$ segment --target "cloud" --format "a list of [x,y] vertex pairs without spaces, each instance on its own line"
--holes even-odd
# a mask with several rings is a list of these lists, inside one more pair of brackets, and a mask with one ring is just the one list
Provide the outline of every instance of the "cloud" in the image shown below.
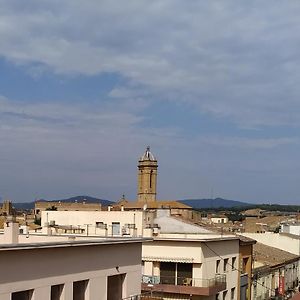
[[[223,197],[246,199],[257,199],[256,191],[248,189],[243,180],[249,179],[253,185],[260,185],[263,176],[266,186],[259,190],[260,195],[269,195],[268,181],[273,182],[275,174],[283,176],[287,186],[292,185],[288,175],[295,174],[299,166],[293,153],[284,158],[290,146],[299,148],[299,141],[297,137],[281,138],[248,138],[242,137],[198,134],[192,138],[185,135],[182,129],[170,126],[159,128],[139,126],[143,119],[143,111],[149,108],[145,105],[138,106],[132,112],[131,107],[132,101],[130,96],[128,106],[122,97],[122,105],[116,100],[106,103],[99,103],[92,106],[83,103],[73,104],[52,102],[24,103],[0,97],[0,138],[1,142],[0,155],[0,191],[2,196],[11,198],[16,201],[32,200],[36,197],[57,198],[79,194],[89,194],[114,200],[124,193],[131,199],[135,199],[136,189],[136,167],[138,158],[149,143],[159,161],[159,198],[164,199],[176,199],[182,197],[210,196],[211,186]],[[280,193],[273,199],[278,199]],[[242,186],[235,188],[237,184]]]
[[[124,4],[114,0],[104,1],[54,0],[36,1],[0,0],[0,57],[38,79],[47,81],[47,75],[70,82],[75,78],[96,78],[98,74],[113,74],[120,78],[105,94],[92,102],[89,96],[81,97],[81,102],[63,98],[45,101],[41,95],[35,95],[35,102],[31,99],[16,101],[2,89],[0,94],[8,96],[0,98],[0,179],[0,192],[21,199],[19,189],[27,200],[31,200],[33,195],[57,198],[70,191],[74,193],[84,191],[115,199],[124,192],[133,198],[135,194],[136,159],[149,143],[160,159],[161,197],[196,196],[205,194],[213,186],[229,197],[247,194],[247,199],[270,194],[270,187],[276,186],[274,197],[278,200],[290,188],[294,196],[298,194],[292,179],[297,178],[299,167],[297,161],[299,142],[297,131],[300,125],[299,79],[300,4],[296,2],[272,2],[197,1],[162,0],[158,1],[134,0]],[[189,114],[179,122],[185,112],[194,114],[190,125]],[[163,125],[154,123],[156,114],[162,120]],[[165,104],[163,113],[157,109]],[[279,191],[281,185],[286,187],[285,191]],[[183,183],[182,176],[189,178]],[[265,182],[267,173],[270,178]]]
[[176,135],[175,130],[143,128],[137,125],[144,119],[139,113],[146,105],[136,106],[132,113],[130,107],[134,100],[123,101],[120,106],[118,101],[114,102],[94,104],[92,107],[86,103],[70,104],[52,102],[23,103],[0,97],[0,138],[1,142],[0,155],[0,176],[1,180],[0,189],[1,195],[13,197],[18,201],[31,200],[35,197],[59,197],[66,195],[80,194],[84,193],[98,195],[112,199],[116,199],[124,192],[135,198],[136,168],[137,159],[149,142],[154,147],[159,145],[168,144]]
[[295,2],[276,3],[253,1],[249,3],[237,3],[233,1],[196,2],[176,1],[132,1],[123,5],[118,1],[59,1],[29,1],[24,5],[14,0],[0,2],[1,13],[0,30],[0,55],[17,64],[27,64],[30,70],[31,64],[38,63],[44,65],[55,73],[72,75],[81,74],[89,76],[105,72],[113,72],[121,75],[128,79],[127,83],[122,83],[118,90],[132,90],[141,92],[140,97],[146,92],[150,99],[167,100],[190,103],[202,113],[208,114],[216,118],[223,118],[243,127],[278,126],[299,126],[300,103],[298,99],[299,91],[299,60],[297,51],[300,41],[298,33],[300,28],[299,14],[300,4]]
[[204,143],[216,146],[237,148],[254,149],[268,150],[274,148],[291,145],[299,145],[300,139],[295,137],[285,138],[252,138],[230,137],[215,137],[212,136],[208,137],[204,137],[200,139],[202,143]]

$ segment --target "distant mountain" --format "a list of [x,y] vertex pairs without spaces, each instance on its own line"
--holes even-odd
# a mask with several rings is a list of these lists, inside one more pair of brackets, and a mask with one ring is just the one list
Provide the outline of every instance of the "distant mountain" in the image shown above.
[[76,196],[69,198],[65,199],[49,200],[39,199],[39,201],[44,201],[59,202],[57,201],[69,203],[72,202],[83,202],[85,201],[87,203],[100,203],[104,206],[106,206],[116,203],[114,202],[109,200],[97,198],[89,196]]
[[[45,201],[56,202],[61,201],[59,202],[64,202],[68,203],[77,201],[79,203],[84,201],[87,203],[100,203],[104,206],[106,206],[114,204],[115,202],[108,200],[98,198],[87,196],[76,196],[70,198],[64,199],[50,200],[40,199],[37,201]],[[34,207],[35,202],[13,203],[13,207],[14,207],[17,209],[27,209],[25,210],[33,209]]]
[[190,199],[180,200],[178,201],[191,207],[196,209],[202,208],[200,209],[207,208],[223,208],[240,207],[244,207],[253,206],[253,204],[251,204],[239,201],[223,199],[224,198],[217,198],[213,199]]

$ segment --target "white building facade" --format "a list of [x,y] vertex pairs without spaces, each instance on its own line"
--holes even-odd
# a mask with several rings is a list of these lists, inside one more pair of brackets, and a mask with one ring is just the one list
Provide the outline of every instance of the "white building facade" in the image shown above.
[[142,257],[143,261],[143,290],[155,292],[155,296],[163,296],[164,299],[172,298],[173,299],[238,299],[238,285],[240,273],[238,272],[239,250],[239,240],[234,237],[224,237],[200,234],[190,235],[163,234],[155,238],[152,243],[144,244]]
[[0,275],[0,300],[7,300],[118,300],[139,295],[141,291],[141,260],[142,244],[147,239],[137,238],[101,238],[74,237],[70,238],[62,236],[28,235],[17,236],[16,223],[6,223],[4,234],[0,234],[0,263],[2,271]]
[[76,233],[83,232],[87,235],[112,236],[143,236],[144,218],[144,211],[43,211],[41,215],[41,223],[43,227],[43,232],[48,234],[65,233]]

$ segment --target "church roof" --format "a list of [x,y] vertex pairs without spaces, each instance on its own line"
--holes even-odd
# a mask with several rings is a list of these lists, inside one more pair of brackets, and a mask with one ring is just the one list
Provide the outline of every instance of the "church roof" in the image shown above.
[[[177,201],[162,201],[156,200],[158,201],[152,201],[147,203],[147,208],[150,209],[168,208],[187,209],[191,209],[191,207]],[[122,206],[123,204],[124,208],[131,209],[141,209],[144,207],[145,203],[141,201],[132,201],[124,200],[124,199],[113,205],[114,208],[118,208]]]
[[140,161],[156,161],[156,158],[154,156],[150,151],[150,147],[149,145],[146,149],[145,153],[140,157]]

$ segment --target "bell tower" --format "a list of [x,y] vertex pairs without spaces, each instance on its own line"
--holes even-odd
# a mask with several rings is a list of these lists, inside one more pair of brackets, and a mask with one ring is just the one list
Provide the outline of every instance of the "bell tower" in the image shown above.
[[144,154],[140,158],[138,164],[138,201],[145,203],[156,201],[157,174],[157,169],[158,165],[156,159],[150,151],[150,147],[148,146]]

